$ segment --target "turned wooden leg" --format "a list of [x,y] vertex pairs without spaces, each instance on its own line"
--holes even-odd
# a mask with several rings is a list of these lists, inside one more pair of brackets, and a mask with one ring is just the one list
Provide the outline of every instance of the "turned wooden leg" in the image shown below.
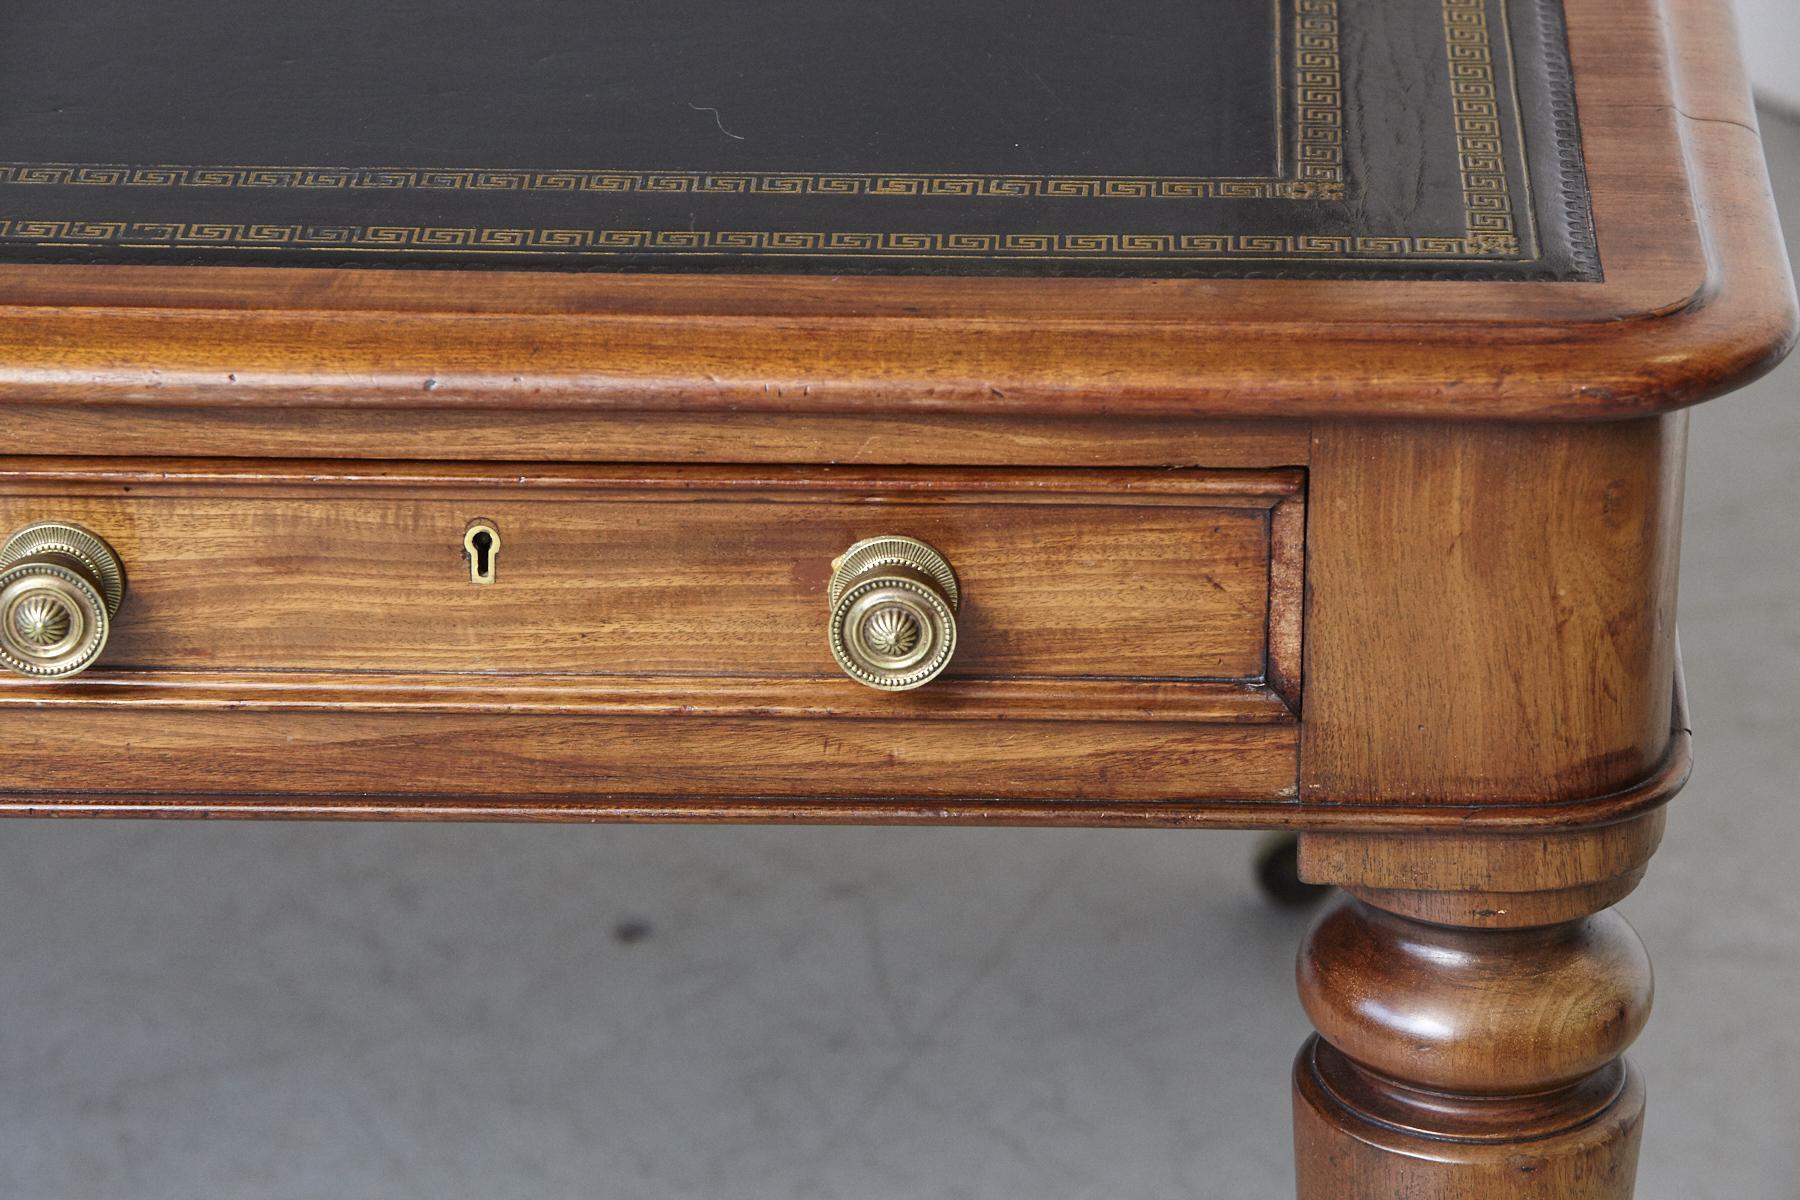
[[1298,1194],[1306,1200],[1627,1200],[1632,1191],[1645,1097],[1639,1079],[1621,1056],[1648,1018],[1652,991],[1651,964],[1629,923],[1609,909],[1527,927],[1495,927],[1491,906],[1450,925],[1464,909],[1432,893],[1367,893],[1413,913],[1404,917],[1351,895],[1322,914],[1306,937],[1297,968],[1301,999],[1318,1032],[1302,1049],[1294,1073]]

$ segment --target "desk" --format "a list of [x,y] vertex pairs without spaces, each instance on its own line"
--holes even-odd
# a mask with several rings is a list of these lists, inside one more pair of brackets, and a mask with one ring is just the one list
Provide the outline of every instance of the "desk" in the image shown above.
[[1628,1197],[1644,1092],[1623,1056],[1650,1010],[1646,951],[1611,906],[1640,881],[1689,764],[1674,620],[1686,408],[1766,371],[1794,340],[1795,308],[1726,8],[1710,0],[1444,0],[1414,5],[1138,0],[1100,14],[1002,4],[879,22],[801,3],[760,21],[700,0],[631,16],[582,5],[439,7],[435,23],[355,6],[356,38],[331,40],[274,2],[240,6],[232,40],[122,12],[75,32],[46,7],[0,53],[0,660],[5,812],[28,815],[1073,825],[1296,830],[1303,876],[1344,889],[1301,946],[1299,991],[1318,1032],[1293,1067],[1300,1196]]

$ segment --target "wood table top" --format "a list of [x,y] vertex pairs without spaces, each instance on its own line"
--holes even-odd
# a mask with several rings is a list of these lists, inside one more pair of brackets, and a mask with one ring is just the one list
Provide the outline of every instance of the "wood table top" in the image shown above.
[[12,9],[0,57],[0,403],[412,409],[508,408],[1179,417],[1594,418],[1663,411],[1723,392],[1776,361],[1794,338],[1794,300],[1724,0],[1130,0],[1106,7],[937,4],[902,19],[803,2],[762,14],[692,0],[645,15],[609,5],[429,3],[328,21],[268,2],[231,6],[231,21],[169,22],[120,3],[81,23],[39,0]]

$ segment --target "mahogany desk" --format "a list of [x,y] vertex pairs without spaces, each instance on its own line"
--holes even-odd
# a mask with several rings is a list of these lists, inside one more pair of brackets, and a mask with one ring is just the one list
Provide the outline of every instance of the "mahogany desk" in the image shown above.
[[1689,763],[1674,627],[1685,409],[1768,369],[1794,339],[1794,302],[1724,0],[1117,0],[1107,5],[933,2],[902,11],[827,4],[368,2],[101,5],[79,23],[50,0],[13,0],[0,23],[0,442],[0,808],[26,815],[1107,825],[1298,830],[1304,877],[1345,889],[1300,950],[1299,989],[1318,1030],[1293,1069],[1301,1197],[1607,1198],[1630,1194],[1645,1093],[1623,1056],[1650,1007],[1649,960],[1612,904],[1638,884]]

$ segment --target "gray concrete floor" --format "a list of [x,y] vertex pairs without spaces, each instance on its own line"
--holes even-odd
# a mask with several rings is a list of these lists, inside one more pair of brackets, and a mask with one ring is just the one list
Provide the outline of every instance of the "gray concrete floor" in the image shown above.
[[[1289,1195],[1287,1066],[1307,1027],[1291,992],[1291,958],[1304,918],[1264,908],[1248,881],[1249,835],[1078,832],[9,823],[0,828],[0,1200],[598,1197],[614,1200],[1271,1198]],[[1635,1057],[1653,1089],[1639,1200],[1800,1198],[1800,816],[1789,783],[1800,770],[1800,361],[1743,396],[1705,408],[1695,418],[1682,622],[1701,761],[1645,887],[1624,906],[1661,964],[1657,1011]],[[1800,124],[1764,122],[1791,230],[1800,231]]]

